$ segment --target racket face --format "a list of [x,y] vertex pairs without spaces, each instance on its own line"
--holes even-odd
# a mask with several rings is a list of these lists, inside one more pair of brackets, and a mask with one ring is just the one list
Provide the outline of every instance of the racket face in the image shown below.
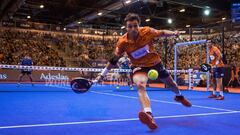
[[84,93],[88,91],[91,86],[91,84],[87,79],[81,78],[77,78],[71,81],[71,86],[72,90],[76,93]]

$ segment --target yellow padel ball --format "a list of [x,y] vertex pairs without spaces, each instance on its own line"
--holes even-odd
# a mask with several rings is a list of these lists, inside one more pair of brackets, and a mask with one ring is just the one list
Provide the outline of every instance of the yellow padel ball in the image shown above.
[[148,78],[152,80],[156,80],[158,77],[158,71],[153,69],[152,69],[150,70],[149,70],[148,74]]

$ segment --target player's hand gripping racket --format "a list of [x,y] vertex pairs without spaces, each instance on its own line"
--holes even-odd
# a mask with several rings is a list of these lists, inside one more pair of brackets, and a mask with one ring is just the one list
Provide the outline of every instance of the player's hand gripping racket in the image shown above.
[[212,68],[211,65],[207,64],[208,63],[204,63],[200,65],[200,71],[205,72],[211,71]]

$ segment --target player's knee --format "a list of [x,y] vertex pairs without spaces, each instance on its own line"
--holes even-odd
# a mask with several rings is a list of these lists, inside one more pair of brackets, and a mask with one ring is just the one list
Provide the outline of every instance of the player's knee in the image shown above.
[[139,91],[145,91],[146,89],[146,84],[142,83],[140,83],[136,85]]
[[139,88],[138,86],[138,93],[142,93],[142,94],[146,93],[146,87],[144,87],[140,86]]
[[147,75],[143,73],[136,73],[135,75],[134,73],[133,80],[134,84],[135,83],[139,90],[145,89],[147,81],[148,81]]

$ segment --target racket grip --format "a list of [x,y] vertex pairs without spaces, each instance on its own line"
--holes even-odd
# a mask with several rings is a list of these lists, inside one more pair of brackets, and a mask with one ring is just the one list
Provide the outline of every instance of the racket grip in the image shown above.
[[95,84],[103,81],[104,77],[105,76],[100,75],[102,76],[98,76],[94,81],[93,79],[92,83]]

